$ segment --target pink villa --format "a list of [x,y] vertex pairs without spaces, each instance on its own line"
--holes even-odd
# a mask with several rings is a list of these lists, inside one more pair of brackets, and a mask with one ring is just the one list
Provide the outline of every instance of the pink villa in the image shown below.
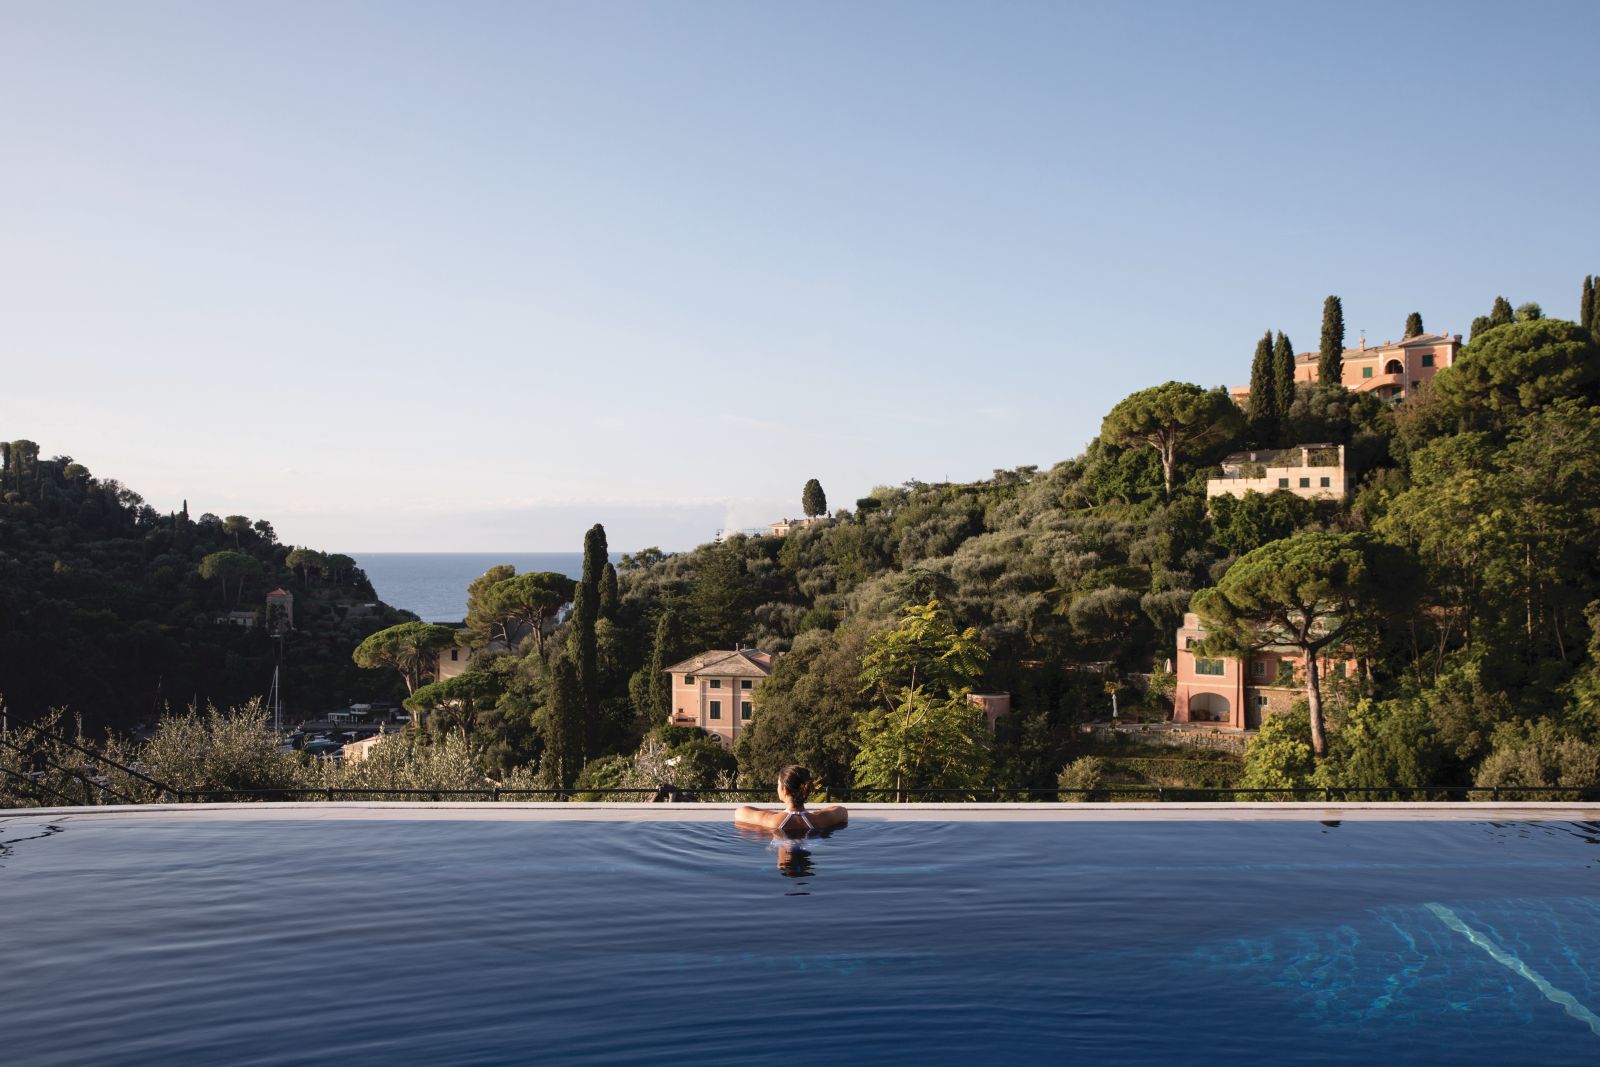
[[[1367,347],[1364,338],[1356,349],[1344,349],[1341,383],[1353,392],[1372,392],[1385,401],[1397,402],[1414,395],[1441,369],[1452,365],[1462,346],[1462,336],[1426,333],[1396,343],[1387,341],[1381,346]],[[1320,352],[1298,353],[1295,360],[1295,382],[1313,383],[1319,380]],[[1229,390],[1236,403],[1244,406],[1249,394],[1248,385]]]
[[[1229,656],[1203,657],[1194,650],[1207,636],[1196,613],[1186,613],[1177,634],[1176,673],[1173,721],[1181,723],[1202,723],[1244,730],[1256,730],[1267,716],[1285,711],[1304,695],[1303,666],[1299,650],[1291,648],[1264,648],[1253,652],[1243,659]],[[1320,675],[1325,679],[1353,676],[1358,668],[1355,660],[1347,655],[1327,654],[1319,657]]]
[[672,679],[671,690],[672,711],[669,721],[672,725],[700,727],[726,746],[732,746],[752,718],[754,691],[770,676],[776,656],[754,649],[737,648],[733,650],[709,650],[666,668]]

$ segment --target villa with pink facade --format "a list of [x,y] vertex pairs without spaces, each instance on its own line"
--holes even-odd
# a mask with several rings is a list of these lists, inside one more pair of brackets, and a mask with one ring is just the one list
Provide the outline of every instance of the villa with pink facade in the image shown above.
[[[1364,339],[1355,348],[1343,350],[1342,384],[1353,392],[1371,392],[1386,401],[1397,402],[1417,394],[1438,371],[1453,364],[1462,346],[1462,335],[1424,333],[1419,336],[1368,348]],[[1312,383],[1319,381],[1320,352],[1312,351],[1298,354],[1295,359],[1295,382]],[[1249,386],[1230,389],[1233,399],[1243,407],[1249,395]]]
[[[1197,650],[1207,634],[1196,613],[1186,613],[1177,634],[1173,722],[1200,723],[1243,730],[1257,729],[1266,717],[1288,710],[1304,693],[1303,664],[1299,650],[1291,648],[1262,648],[1244,657],[1204,656]],[[1346,654],[1330,653],[1318,658],[1323,679],[1353,677],[1358,663]]]
[[754,691],[770,676],[776,655],[753,649],[737,648],[733,650],[709,650],[666,668],[671,677],[671,713],[669,722],[674,725],[699,727],[725,745],[732,746],[752,720]]

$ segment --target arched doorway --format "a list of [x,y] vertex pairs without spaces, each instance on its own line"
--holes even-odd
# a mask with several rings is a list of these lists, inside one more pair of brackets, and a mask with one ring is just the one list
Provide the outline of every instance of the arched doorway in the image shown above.
[[1384,374],[1404,374],[1404,365],[1399,359],[1389,359],[1385,365]]
[[1231,718],[1230,706],[1227,698],[1217,693],[1201,693],[1191,695],[1188,702],[1189,722],[1229,722]]

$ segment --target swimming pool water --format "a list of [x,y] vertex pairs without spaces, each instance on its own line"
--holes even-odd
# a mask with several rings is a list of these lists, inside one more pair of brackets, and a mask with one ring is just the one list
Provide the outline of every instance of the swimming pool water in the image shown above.
[[941,1063],[1586,1064],[1600,1058],[1600,826],[1574,823],[856,823],[831,837],[787,846],[712,823],[209,821],[81,815],[0,820],[0,1058],[9,1064]]

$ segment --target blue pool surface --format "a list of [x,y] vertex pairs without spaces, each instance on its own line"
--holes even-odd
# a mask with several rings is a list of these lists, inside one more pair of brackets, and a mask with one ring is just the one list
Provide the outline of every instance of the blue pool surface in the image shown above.
[[861,820],[830,838],[786,846],[709,822],[207,821],[88,815],[0,819],[0,1056],[6,1064],[872,1064],[1598,1064],[1600,1052],[1600,824],[1190,822],[914,823]]

